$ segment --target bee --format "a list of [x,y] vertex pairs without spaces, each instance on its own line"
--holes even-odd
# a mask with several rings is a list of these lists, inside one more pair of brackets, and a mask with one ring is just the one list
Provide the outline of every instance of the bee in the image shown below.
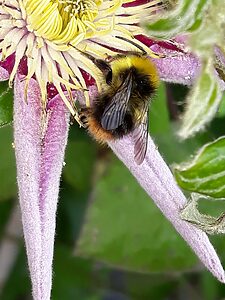
[[150,56],[157,58],[165,56],[150,51],[146,52],[138,43],[119,36],[115,37],[131,44],[137,48],[139,52],[130,51],[123,54],[118,54],[113,57],[108,56],[106,60],[96,58],[89,54],[78,49],[71,45],[71,46],[94,62],[100,70],[102,74],[102,92],[95,98],[91,107],[84,107],[80,109],[79,117],[82,127],[86,128],[92,137],[94,137],[98,142],[103,143],[121,138],[131,133],[134,144],[134,160],[139,166],[143,161],[147,152],[148,132],[148,117],[149,105],[159,85],[159,78],[156,67],[149,57]]
[[139,166],[143,161],[146,155],[148,135],[148,112],[150,102],[159,84],[159,79],[156,68],[152,61],[145,55],[132,52],[125,55],[120,54],[111,59],[110,63],[103,62],[100,67],[104,69],[104,82],[101,94],[97,96],[91,108],[81,108],[81,120],[85,123],[90,134],[98,141],[102,143],[121,138],[131,133],[134,144],[134,160]]

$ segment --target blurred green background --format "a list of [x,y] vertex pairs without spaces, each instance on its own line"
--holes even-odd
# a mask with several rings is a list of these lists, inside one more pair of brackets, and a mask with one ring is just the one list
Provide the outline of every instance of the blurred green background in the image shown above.
[[[225,286],[219,283],[201,264],[184,241],[160,212],[123,165],[108,148],[97,145],[84,131],[74,124],[70,131],[61,184],[60,196],[58,205],[52,300],[147,300],[156,299],[161,300],[194,299],[214,300],[225,299]],[[11,264],[8,268],[0,267],[0,300],[22,300],[31,299],[30,293],[31,289],[23,240],[17,225],[15,234],[8,228],[13,219],[13,212],[17,206],[17,193],[15,163],[13,145],[13,131],[11,125],[0,128],[0,259],[11,257]],[[205,132],[185,142],[180,142],[176,136],[176,130],[179,126],[179,120],[184,107],[184,100],[188,89],[176,85],[162,84],[151,106],[150,117],[150,132],[162,155],[169,165],[187,160],[201,146],[217,137],[225,134],[225,117],[224,100],[217,116]],[[210,237],[225,266],[225,241],[223,236]],[[216,216],[222,211],[224,204],[220,202],[202,203],[201,209]],[[15,251],[11,252],[1,250],[6,243],[11,243]]]

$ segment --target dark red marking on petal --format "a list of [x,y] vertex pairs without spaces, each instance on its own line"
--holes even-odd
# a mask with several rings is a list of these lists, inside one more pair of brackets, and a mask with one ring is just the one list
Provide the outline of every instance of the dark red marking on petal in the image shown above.
[[47,95],[48,100],[52,99],[53,98],[58,94],[58,90],[57,89],[54,85],[53,83],[47,83],[47,93],[48,97]]
[[160,41],[154,40],[144,35],[136,35],[135,38],[147,46],[150,47],[154,45],[157,45],[168,50],[176,51],[180,52],[184,52],[179,47],[171,42],[164,41]]
[[[15,63],[15,53],[13,53],[3,61],[0,62],[0,66],[7,70],[9,73],[9,75],[12,71]],[[27,58],[24,56],[21,60],[18,68],[18,72],[22,75],[24,75],[26,76],[28,72],[27,63]]]
[[95,81],[93,77],[88,73],[82,69],[80,69],[82,75],[84,79],[87,86],[88,87],[92,85],[95,85]]
[[0,66],[7,70],[9,73],[9,75],[12,71],[15,61],[15,57],[14,53],[12,54],[3,61],[0,62]]
[[135,38],[148,47],[150,47],[156,43],[157,42],[144,35],[136,35]]
[[134,1],[129,3],[125,3],[124,2],[123,7],[132,7],[142,5],[147,3],[151,1],[148,0],[136,0]]
[[28,58],[24,56],[21,60],[19,66],[18,71],[21,75],[25,75],[25,77],[28,73],[27,59]]

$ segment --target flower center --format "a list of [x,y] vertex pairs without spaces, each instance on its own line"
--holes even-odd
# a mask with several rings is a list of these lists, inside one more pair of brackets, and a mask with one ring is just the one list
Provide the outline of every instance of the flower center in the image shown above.
[[68,15],[68,13],[70,17],[75,17],[83,21],[89,20],[92,21],[94,20],[98,13],[98,8],[97,3],[95,3],[95,1],[88,0],[90,1],[74,0],[52,0],[54,1],[52,2],[59,3],[59,10],[64,22],[67,24]]
[[126,52],[133,51],[144,52],[153,57],[158,57],[145,45],[134,37],[145,33],[139,25],[142,15],[148,20],[164,7],[163,0],[143,0],[139,1],[129,0],[4,0],[0,1],[0,58],[4,60],[14,53],[14,64],[10,75],[9,82],[11,86],[18,71],[21,61],[26,60],[26,70],[23,74],[25,82],[25,94],[26,96],[29,81],[32,77],[36,79],[41,89],[43,112],[47,104],[49,93],[48,87],[52,84],[74,116],[76,112],[74,101],[73,92],[80,90],[80,94],[84,95],[87,107],[90,105],[86,74],[90,75],[95,81],[97,87],[100,92],[104,81],[104,75],[95,62],[99,59],[115,56],[119,52]]
[[[81,41],[87,38],[89,38],[105,26],[109,28],[113,17],[98,20],[99,9],[102,4],[102,0],[53,0],[49,1],[37,0],[31,0],[26,2],[25,9],[27,16],[28,30],[35,33],[35,35],[54,42],[59,45],[68,43],[76,45]],[[115,11],[121,4],[121,0],[111,2],[112,4],[108,6]]]

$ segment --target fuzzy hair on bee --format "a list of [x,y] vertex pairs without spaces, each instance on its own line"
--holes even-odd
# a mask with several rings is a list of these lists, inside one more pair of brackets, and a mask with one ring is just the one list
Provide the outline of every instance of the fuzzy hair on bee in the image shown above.
[[150,102],[159,84],[159,79],[155,65],[146,55],[132,52],[125,55],[121,54],[115,56],[107,63],[101,63],[102,73],[104,74],[103,78],[102,91],[95,99],[93,105],[89,108],[85,108],[81,109],[81,120],[86,122],[89,133],[98,141],[102,143],[112,140],[118,139],[131,133],[134,143],[134,159],[137,164],[141,164],[145,157],[147,148],[148,128],[148,112]]

